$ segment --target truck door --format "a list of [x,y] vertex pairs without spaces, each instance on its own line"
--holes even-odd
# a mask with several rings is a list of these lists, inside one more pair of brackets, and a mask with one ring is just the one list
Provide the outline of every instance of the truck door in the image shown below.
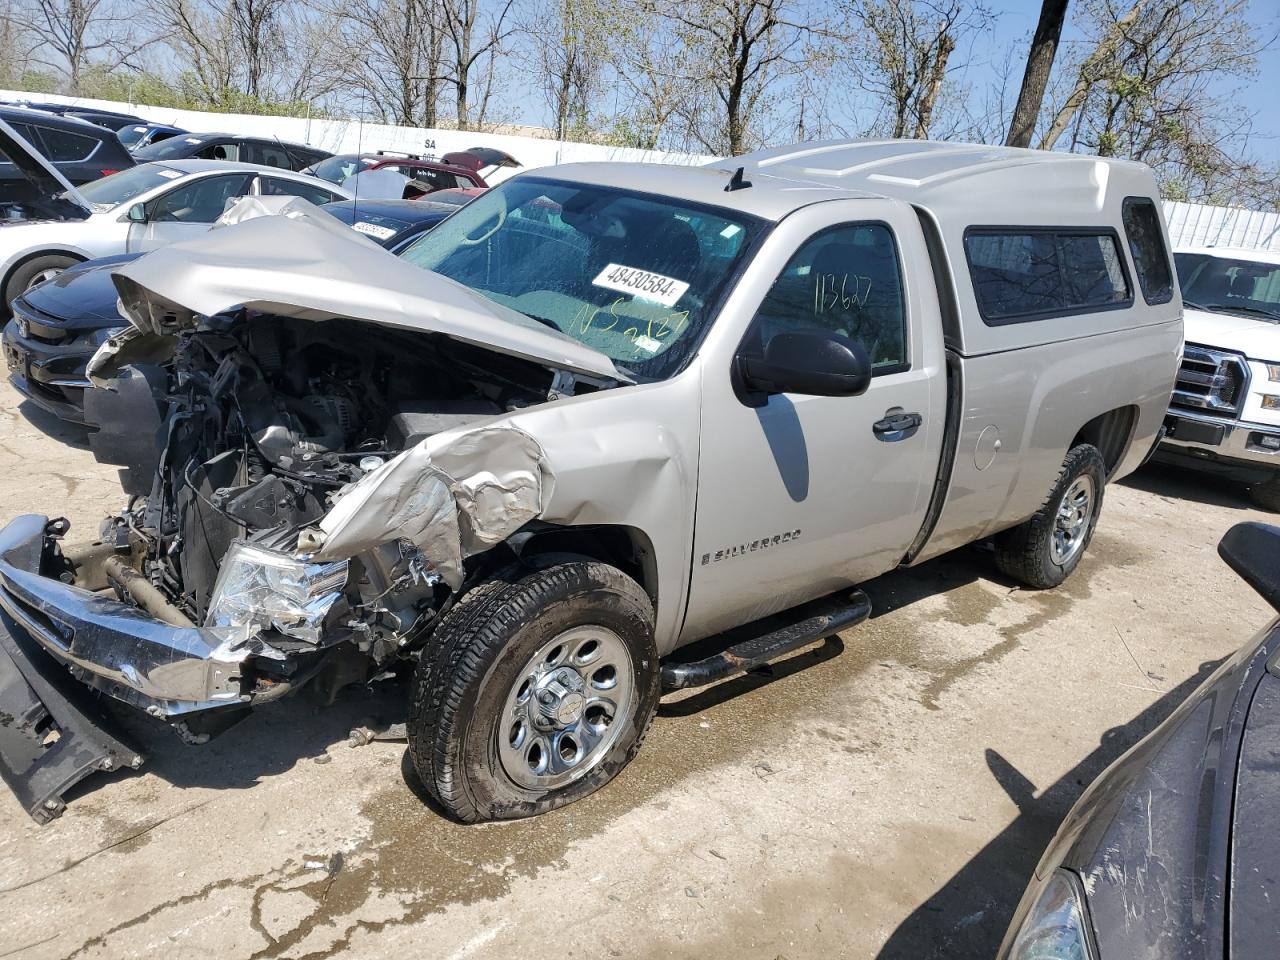
[[[940,452],[946,401],[941,325],[928,255],[915,214],[907,205],[879,199],[816,204],[797,211],[777,226],[753,266],[772,261],[782,268],[765,281],[752,317],[737,320],[741,339],[704,366],[704,397],[690,603],[681,640],[694,639],[874,577],[898,564],[923,522]],[[738,355],[762,353],[770,338],[782,332],[809,329],[836,331],[863,345],[873,365],[872,385],[859,397],[824,397],[777,393],[755,407],[736,385],[732,371]],[[843,215],[833,226],[832,209]]]
[[150,200],[144,206],[145,220],[131,223],[127,243],[127,252],[148,252],[164,245],[199,236],[223,213],[228,200],[247,194],[251,180],[248,174],[235,173],[201,178],[181,184],[168,192]]

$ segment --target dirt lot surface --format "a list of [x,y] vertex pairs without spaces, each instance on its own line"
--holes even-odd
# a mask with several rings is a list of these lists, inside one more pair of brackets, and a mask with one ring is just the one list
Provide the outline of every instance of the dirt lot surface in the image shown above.
[[[1208,670],[1269,620],[1267,608],[1216,559],[1215,543],[1231,523],[1263,517],[1229,484],[1150,467],[1108,491],[1098,534],[1081,568],[1065,587],[1044,594],[1019,590],[995,573],[990,555],[974,547],[869,585],[877,615],[832,646],[805,652],[773,670],[665,703],[638,761],[604,792],[550,816],[512,824],[465,827],[448,822],[419,799],[402,743],[348,747],[347,732],[365,717],[396,719],[403,693],[393,685],[354,691],[324,710],[303,697],[268,707],[205,747],[185,747],[168,729],[140,722],[130,728],[150,756],[143,771],[93,779],[78,789],[62,819],[40,828],[0,789],[0,958],[127,957],[697,957],[701,958],[854,957],[990,957],[1041,849],[1085,784],[1171,710]],[[113,472],[95,463],[80,434],[60,427],[5,388],[0,396],[0,491],[5,517],[28,511],[67,516],[83,534],[120,501]]]

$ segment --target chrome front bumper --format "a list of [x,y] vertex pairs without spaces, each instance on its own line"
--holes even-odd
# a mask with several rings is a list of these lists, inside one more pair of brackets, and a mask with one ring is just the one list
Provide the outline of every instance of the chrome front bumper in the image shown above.
[[1165,422],[1169,430],[1160,445],[1160,451],[1207,462],[1259,471],[1280,471],[1280,445],[1273,449],[1267,443],[1280,444],[1280,427],[1243,422],[1217,416],[1198,414],[1179,409],[1170,409]]
[[176,719],[193,712],[244,704],[250,700],[241,666],[253,649],[235,630],[173,627],[111,597],[84,590],[39,573],[48,522],[44,516],[24,515],[13,520],[0,531],[0,608],[48,654],[84,684],[157,717]]

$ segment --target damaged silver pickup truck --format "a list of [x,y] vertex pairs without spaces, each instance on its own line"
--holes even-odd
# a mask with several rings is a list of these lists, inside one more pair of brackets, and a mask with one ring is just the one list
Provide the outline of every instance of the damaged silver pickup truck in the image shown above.
[[1106,482],[1136,469],[1154,443],[1169,399],[1181,345],[1181,313],[1151,172],[1128,162],[932,142],[826,143],[759,153],[709,168],[619,164],[569,165],[518,176],[471,202],[397,258],[321,216],[260,216],[157,251],[115,271],[122,309],[133,326],[94,357],[86,409],[98,456],[120,464],[128,504],[88,544],[72,546],[65,521],[19,516],[0,533],[0,770],[34,817],[56,816],[66,788],[92,771],[142,760],[100,722],[91,698],[115,698],[168,722],[193,743],[309,683],[332,689],[405,665],[413,670],[407,728],[411,758],[430,795],[463,822],[530,816],[600,789],[636,754],[662,691],[702,685],[762,664],[862,621],[871,609],[859,582],[991,537],[1003,573],[1039,589],[1060,583],[1078,564],[1098,520]]

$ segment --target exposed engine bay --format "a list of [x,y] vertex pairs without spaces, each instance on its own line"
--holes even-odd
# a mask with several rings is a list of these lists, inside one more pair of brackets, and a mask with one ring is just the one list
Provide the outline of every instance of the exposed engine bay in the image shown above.
[[305,548],[324,539],[316,525],[342,496],[403,453],[436,435],[547,400],[565,385],[546,367],[435,335],[391,329],[353,320],[316,321],[241,312],[215,317],[147,349],[173,349],[170,360],[124,366],[109,390],[94,390],[86,415],[100,427],[91,443],[98,458],[123,465],[122,482],[131,499],[125,511],[103,523],[106,580],[121,599],[172,625],[223,628],[259,661],[259,683],[300,682],[299,672],[319,668],[328,649],[350,640],[372,668],[415,649],[415,641],[453,592],[432,560],[410,539],[393,536],[354,557],[316,561]]

